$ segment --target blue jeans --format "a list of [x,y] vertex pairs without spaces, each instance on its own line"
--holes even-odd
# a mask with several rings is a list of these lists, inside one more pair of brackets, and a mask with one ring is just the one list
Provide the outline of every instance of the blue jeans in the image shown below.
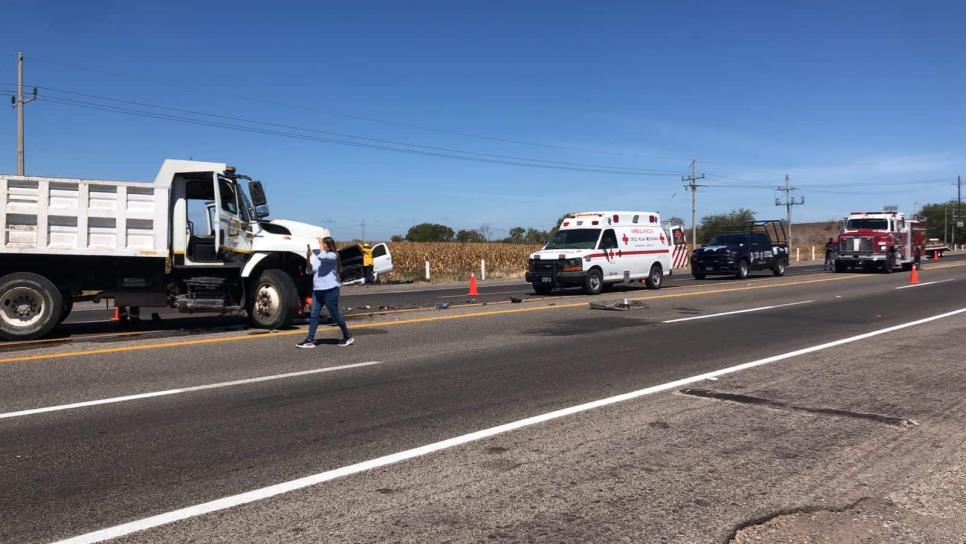
[[336,287],[326,290],[317,290],[313,291],[313,298],[309,323],[309,327],[307,340],[314,340],[318,325],[321,308],[323,305],[341,330],[344,338],[349,338],[351,335],[341,314],[339,307],[340,287]]

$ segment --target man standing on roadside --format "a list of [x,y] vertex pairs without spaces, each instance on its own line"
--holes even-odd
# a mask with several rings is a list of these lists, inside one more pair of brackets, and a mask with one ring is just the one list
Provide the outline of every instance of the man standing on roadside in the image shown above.
[[373,259],[371,246],[367,243],[363,243],[362,247],[363,259],[363,263],[364,281],[366,285],[370,285],[374,283],[374,278]]
[[837,250],[836,244],[834,238],[830,237],[827,242],[825,246],[825,259],[824,268],[827,272],[834,268],[834,255]]
[[337,345],[344,347],[354,344],[354,339],[349,331],[339,308],[340,287],[338,271],[339,257],[334,239],[330,237],[318,238],[320,248],[316,250],[307,249],[307,272],[312,273],[313,285],[313,292],[308,334],[305,340],[296,345],[300,348],[307,349],[316,348],[315,337],[322,305],[327,309],[335,323],[340,327],[343,337]]

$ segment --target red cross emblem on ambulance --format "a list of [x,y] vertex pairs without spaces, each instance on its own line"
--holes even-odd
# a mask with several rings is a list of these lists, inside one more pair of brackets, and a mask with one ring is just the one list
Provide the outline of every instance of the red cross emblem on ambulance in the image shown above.
[[629,241],[629,239],[626,233],[624,233],[622,239],[625,245],[628,245]]
[[663,234],[664,233],[661,233],[659,238],[662,244],[664,244],[666,240],[666,239]]

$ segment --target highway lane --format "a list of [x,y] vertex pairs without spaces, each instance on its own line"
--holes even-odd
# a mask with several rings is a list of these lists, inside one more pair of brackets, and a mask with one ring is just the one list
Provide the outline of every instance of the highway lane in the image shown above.
[[[292,349],[293,336],[265,337],[257,340],[1,364],[3,411],[292,371],[370,361],[383,364],[317,375],[0,421],[0,450],[10,484],[0,491],[0,509],[5,516],[0,541],[41,541],[77,533],[422,444],[494,424],[846,335],[963,305],[963,267],[933,270],[929,278],[953,281],[898,291],[903,275],[819,276],[825,282],[765,288],[766,284],[795,281],[775,278],[751,282],[729,282],[728,288],[746,289],[723,294],[684,289],[645,294],[665,297],[648,301],[648,309],[621,313],[562,307],[396,326],[377,322],[358,332],[360,343],[344,351],[331,346],[307,352]],[[765,311],[666,325],[662,320],[809,300],[814,302]]]

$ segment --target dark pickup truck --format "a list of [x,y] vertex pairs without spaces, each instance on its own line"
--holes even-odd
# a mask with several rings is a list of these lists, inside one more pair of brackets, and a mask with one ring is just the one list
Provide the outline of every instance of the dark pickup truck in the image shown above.
[[775,276],[783,276],[789,260],[789,251],[783,223],[778,220],[752,222],[730,231],[717,234],[706,244],[692,252],[691,261],[692,276],[697,279],[703,279],[708,275],[732,275],[739,279],[745,279],[750,271],[771,270]]

